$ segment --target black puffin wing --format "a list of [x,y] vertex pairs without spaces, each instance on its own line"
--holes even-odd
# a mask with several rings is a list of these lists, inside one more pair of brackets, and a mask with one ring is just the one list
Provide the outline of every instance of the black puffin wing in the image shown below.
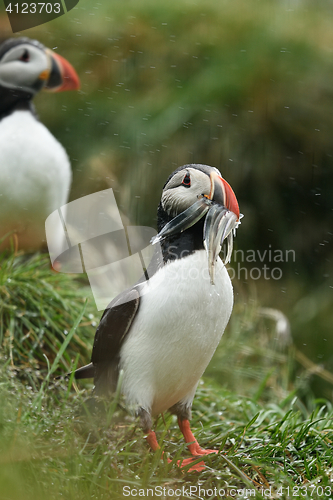
[[140,303],[140,291],[145,282],[151,278],[164,264],[159,251],[155,250],[154,255],[147,269],[140,279],[133,287],[126,290],[113,299],[103,314],[95,334],[90,370],[94,372],[95,395],[111,394],[116,388],[119,374],[119,367],[120,351],[137,313]]
[[101,317],[100,323],[96,331],[95,336],[91,361],[95,366],[113,362],[118,356],[122,344],[131,326],[139,307],[140,299],[140,290],[143,284],[148,280],[163,266],[163,262],[161,252],[156,248],[152,258],[145,272],[137,283],[133,287],[126,290],[113,299]]
[[99,325],[96,331],[93,348],[91,361],[95,366],[107,364],[112,364],[118,357],[120,349],[129,331],[138,310],[140,301],[140,296],[139,291],[135,288],[131,288],[118,295],[110,304],[103,314]]

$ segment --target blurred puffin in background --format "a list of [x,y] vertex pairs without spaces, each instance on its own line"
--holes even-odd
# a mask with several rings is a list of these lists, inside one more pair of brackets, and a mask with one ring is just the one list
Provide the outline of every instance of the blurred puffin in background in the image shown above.
[[[218,452],[201,448],[190,428],[191,408],[198,383],[215,351],[229,320],[233,305],[233,288],[225,264],[230,261],[235,231],[240,222],[241,215],[236,197],[232,189],[216,168],[199,164],[188,164],[179,168],[170,175],[163,189],[158,211],[158,234],[152,242],[161,248],[159,259],[153,258],[147,269],[148,280],[142,280],[116,297],[104,312],[95,335],[91,363],[75,371],[75,379],[94,377],[95,395],[110,395],[115,391],[120,377],[122,391],[129,407],[139,418],[149,444],[154,451],[160,447],[152,427],[152,417],[167,411],[177,415],[179,426],[191,453],[195,457]],[[225,239],[228,249],[224,264],[218,255]],[[200,471],[204,466],[203,461],[191,466],[190,470]],[[178,461],[181,467],[192,464],[193,458]]]
[[79,89],[79,79],[74,69],[69,62],[37,41],[23,37],[8,39],[0,45],[0,250],[10,246],[10,238],[2,238],[8,233],[16,233],[19,249],[27,251],[38,251],[45,243],[45,220],[49,214],[67,202],[72,177],[69,159],[64,148],[38,119],[32,103],[34,96],[43,89],[53,92]]

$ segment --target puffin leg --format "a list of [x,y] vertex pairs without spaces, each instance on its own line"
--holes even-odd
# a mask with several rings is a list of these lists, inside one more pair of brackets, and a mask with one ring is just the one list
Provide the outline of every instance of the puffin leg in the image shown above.
[[157,440],[156,435],[154,431],[150,429],[147,434],[146,439],[149,445],[153,451],[156,451],[161,448],[160,447]]
[[[148,432],[146,439],[153,451],[157,451],[160,447],[157,440],[155,432],[150,429]],[[182,468],[192,464],[195,459],[193,458],[187,458],[189,459],[178,460],[177,463],[178,467]],[[194,465],[188,469],[188,472],[196,471],[199,472],[205,469],[205,465],[203,461]],[[173,461],[171,459],[167,458],[168,463],[170,463]],[[162,452],[162,459],[164,456],[164,452]]]
[[[146,440],[153,451],[157,451],[160,447],[157,440],[155,432],[151,429],[152,425],[152,419],[150,413],[145,409],[141,407],[137,410],[136,414],[140,419],[140,423],[143,430],[147,435]],[[167,459],[169,464],[172,460],[168,459]],[[164,452],[162,452],[162,457],[164,456]]]
[[202,449],[192,432],[190,428],[191,410],[193,397],[196,389],[196,385],[189,397],[177,403],[169,410],[178,417],[178,424],[181,431],[188,446],[188,448],[192,455],[196,457],[213,453],[218,453],[218,450]]
[[[151,429],[152,423],[151,416],[148,411],[141,407],[137,412],[137,416],[140,416],[141,425],[145,433],[147,433],[146,439],[149,445],[153,451],[157,451],[160,447],[157,440],[155,432]],[[200,462],[189,468],[187,472],[196,471],[202,471],[205,467],[204,462]],[[190,458],[188,459],[178,460],[177,463],[178,467],[182,468],[192,463],[194,459]],[[167,458],[168,463],[171,463],[173,461],[171,459]],[[164,456],[164,452],[162,452],[162,459]]]
[[200,456],[218,452],[217,450],[205,449],[201,448],[198,442],[192,432],[190,427],[190,423],[188,419],[183,419],[180,417],[178,417],[178,424],[181,431],[184,437],[186,443],[189,443],[188,448],[193,456]]

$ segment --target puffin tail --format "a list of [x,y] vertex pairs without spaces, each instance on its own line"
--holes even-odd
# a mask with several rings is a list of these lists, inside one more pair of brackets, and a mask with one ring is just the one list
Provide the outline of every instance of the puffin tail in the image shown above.
[[92,363],[90,363],[78,369],[74,372],[75,379],[79,379],[94,378],[95,374],[95,369]]
[[[74,371],[74,377],[76,379],[95,378],[95,369],[92,363],[90,363],[86,365]],[[69,379],[71,375],[73,372],[69,372],[69,373],[55,377],[55,380],[65,379]]]

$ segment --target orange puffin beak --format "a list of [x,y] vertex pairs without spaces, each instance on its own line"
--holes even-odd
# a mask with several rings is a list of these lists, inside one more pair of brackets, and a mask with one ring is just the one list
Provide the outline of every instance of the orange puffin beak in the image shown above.
[[58,92],[70,90],[78,90],[80,87],[80,83],[79,78],[75,70],[71,64],[63,57],[56,53],[48,49],[46,51],[50,58],[51,63],[51,67],[49,73],[44,89],[53,92]]
[[211,190],[208,196],[209,199],[218,203],[226,208],[232,212],[237,216],[237,222],[240,217],[240,212],[238,202],[233,190],[227,181],[226,181],[215,172],[210,173],[211,185]]
[[233,236],[240,223],[241,216],[237,199],[230,185],[220,176],[218,171],[214,170],[209,174],[210,180],[210,193],[198,196],[198,200],[189,207],[166,224],[156,237],[152,241],[153,244],[161,241],[167,236],[182,232],[196,223],[205,216],[203,232],[203,243],[207,253],[208,259],[208,267],[211,283],[214,284],[215,266],[217,259],[224,241],[227,240],[227,255],[225,259],[225,265],[231,260],[233,245]]

